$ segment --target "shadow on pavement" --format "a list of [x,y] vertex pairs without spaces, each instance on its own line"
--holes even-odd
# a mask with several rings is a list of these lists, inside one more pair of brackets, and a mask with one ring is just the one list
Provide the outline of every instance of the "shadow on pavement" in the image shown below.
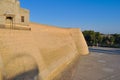
[[95,48],[89,48],[90,52],[102,53],[114,55],[120,55],[120,50],[116,49],[108,49],[110,50],[101,49],[97,48],[99,49]]

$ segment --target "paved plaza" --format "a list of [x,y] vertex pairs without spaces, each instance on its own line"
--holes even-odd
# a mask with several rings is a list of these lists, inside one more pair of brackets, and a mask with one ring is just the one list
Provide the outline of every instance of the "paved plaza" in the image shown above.
[[70,68],[64,72],[63,72],[61,76],[59,76],[59,80],[120,80],[120,49],[108,48],[94,48],[96,47],[92,48],[94,47],[88,49],[90,49],[90,54],[86,56],[81,56],[78,62]]

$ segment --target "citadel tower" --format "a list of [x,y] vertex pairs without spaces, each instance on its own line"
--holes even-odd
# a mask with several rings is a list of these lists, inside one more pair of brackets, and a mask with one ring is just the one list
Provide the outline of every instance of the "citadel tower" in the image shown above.
[[20,5],[20,4],[19,0],[0,0],[0,26],[5,27],[13,28],[19,26],[26,26],[26,28],[29,24],[29,10],[21,8]]

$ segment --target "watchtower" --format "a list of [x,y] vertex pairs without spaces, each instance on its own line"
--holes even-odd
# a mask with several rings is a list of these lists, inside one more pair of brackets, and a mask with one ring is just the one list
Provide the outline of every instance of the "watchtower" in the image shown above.
[[27,27],[29,24],[29,10],[21,8],[20,5],[20,1],[18,0],[0,0],[0,26],[10,28],[12,28],[17,27],[15,28],[22,26]]

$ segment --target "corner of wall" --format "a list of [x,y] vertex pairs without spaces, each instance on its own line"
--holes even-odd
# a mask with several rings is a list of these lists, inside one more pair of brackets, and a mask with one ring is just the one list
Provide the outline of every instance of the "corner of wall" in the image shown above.
[[76,28],[74,29],[70,29],[70,32],[71,36],[73,39],[75,43],[77,48],[80,55],[85,55],[89,54],[89,52],[87,44],[83,35],[80,29]]

